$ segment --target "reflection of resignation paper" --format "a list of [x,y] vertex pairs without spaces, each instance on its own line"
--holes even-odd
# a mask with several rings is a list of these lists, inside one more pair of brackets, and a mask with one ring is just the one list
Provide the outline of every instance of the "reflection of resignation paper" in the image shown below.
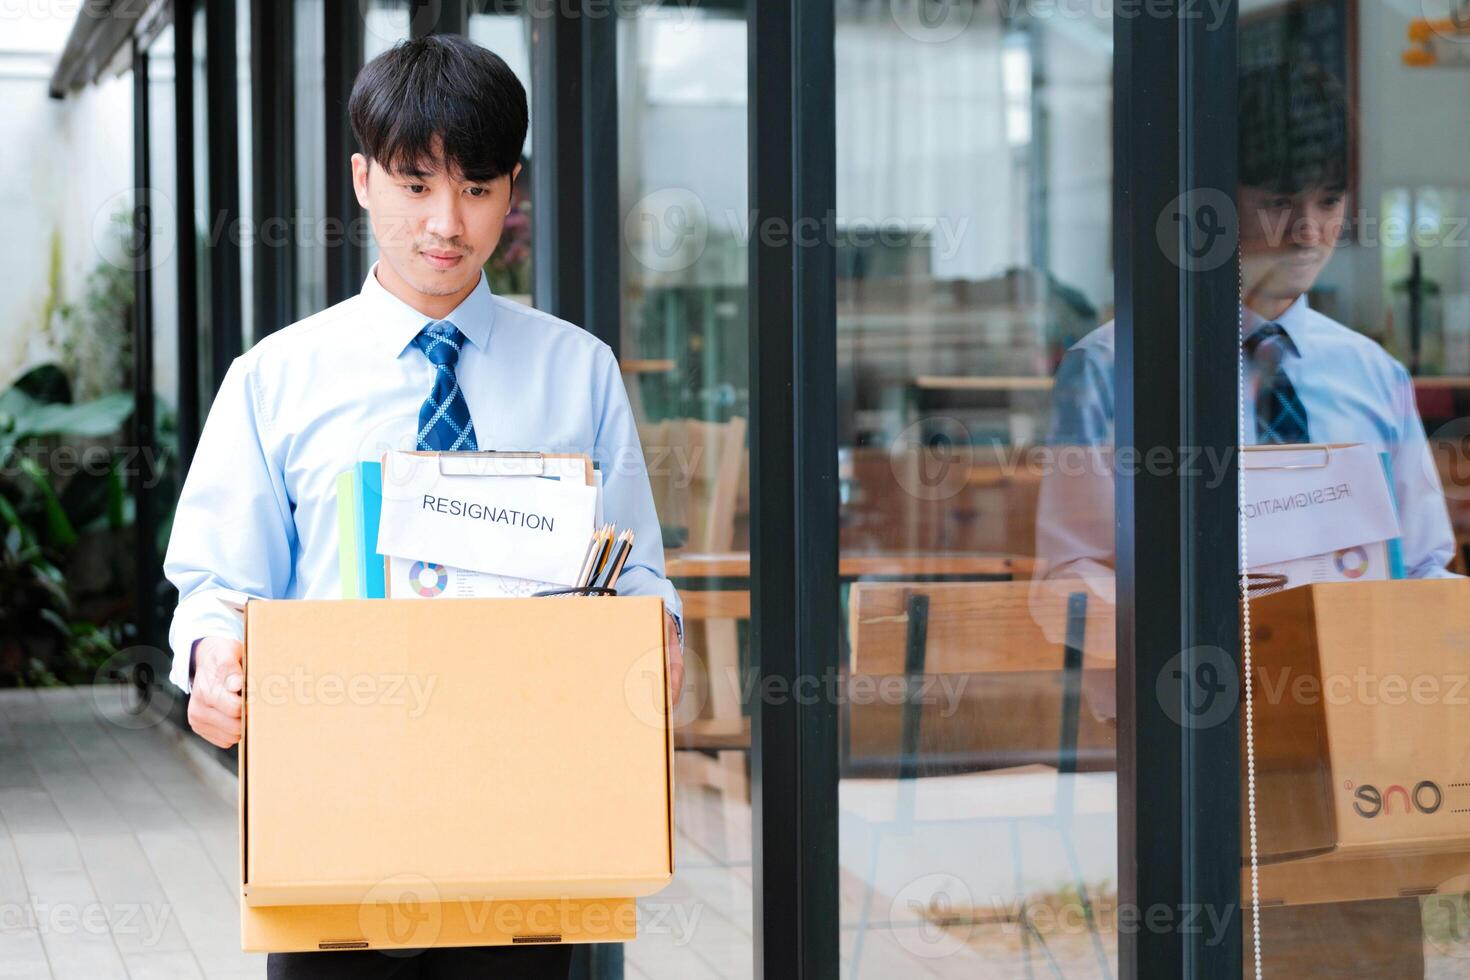
[[1401,535],[1384,468],[1377,454],[1364,445],[1251,446],[1242,451],[1243,483],[1242,508],[1247,538],[1246,557],[1251,568],[1310,560],[1297,571],[1306,580],[1322,580],[1312,569],[1319,564],[1326,577],[1335,577],[1323,562],[1348,563],[1348,577],[1387,577],[1379,574],[1367,575],[1375,555],[1386,573],[1386,550],[1382,544]]
[[378,552],[391,557],[430,560],[441,566],[560,585],[575,584],[593,526],[598,493],[595,486],[579,485],[571,480],[526,476],[468,475],[441,472],[440,457],[394,453],[386,465]]

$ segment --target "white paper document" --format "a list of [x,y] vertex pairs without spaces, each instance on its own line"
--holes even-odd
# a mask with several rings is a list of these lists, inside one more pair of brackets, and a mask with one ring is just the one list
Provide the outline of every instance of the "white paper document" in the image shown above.
[[424,561],[393,557],[387,559],[387,597],[397,599],[528,597],[541,591],[562,588],[560,584],[473,571]]
[[382,508],[377,547],[380,554],[413,562],[431,561],[439,567],[532,581],[540,588],[574,584],[587,550],[598,502],[598,489],[571,479],[526,475],[489,475],[483,467],[444,457],[394,453],[385,458]]
[[1291,585],[1314,581],[1389,577],[1387,543],[1401,534],[1382,461],[1369,447],[1353,445],[1247,447],[1242,453],[1243,483],[1242,508],[1246,532],[1246,562],[1253,571],[1270,571],[1287,575]]

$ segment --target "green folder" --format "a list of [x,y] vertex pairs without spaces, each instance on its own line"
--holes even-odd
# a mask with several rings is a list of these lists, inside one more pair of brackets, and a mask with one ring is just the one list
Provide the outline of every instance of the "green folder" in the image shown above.
[[336,483],[337,511],[339,539],[339,566],[342,597],[346,599],[361,598],[361,588],[358,566],[359,543],[361,534],[354,491],[354,471],[346,471],[338,476]]

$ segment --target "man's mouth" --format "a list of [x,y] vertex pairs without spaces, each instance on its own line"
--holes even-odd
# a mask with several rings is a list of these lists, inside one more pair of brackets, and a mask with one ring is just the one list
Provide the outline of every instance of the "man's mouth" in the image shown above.
[[445,269],[452,268],[464,258],[462,253],[433,250],[422,250],[421,254],[429,264],[436,268]]

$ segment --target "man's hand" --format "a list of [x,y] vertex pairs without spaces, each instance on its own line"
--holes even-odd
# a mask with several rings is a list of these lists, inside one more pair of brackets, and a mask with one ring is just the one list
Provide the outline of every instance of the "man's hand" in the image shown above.
[[668,651],[670,689],[672,706],[677,708],[682,692],[684,671],[683,654],[674,617],[666,612],[665,622],[666,638],[666,647]]
[[188,708],[188,720],[194,731],[209,742],[222,748],[230,748],[241,739],[242,690],[244,681],[241,643],[231,638],[205,637],[198,642],[195,652],[195,669]]

